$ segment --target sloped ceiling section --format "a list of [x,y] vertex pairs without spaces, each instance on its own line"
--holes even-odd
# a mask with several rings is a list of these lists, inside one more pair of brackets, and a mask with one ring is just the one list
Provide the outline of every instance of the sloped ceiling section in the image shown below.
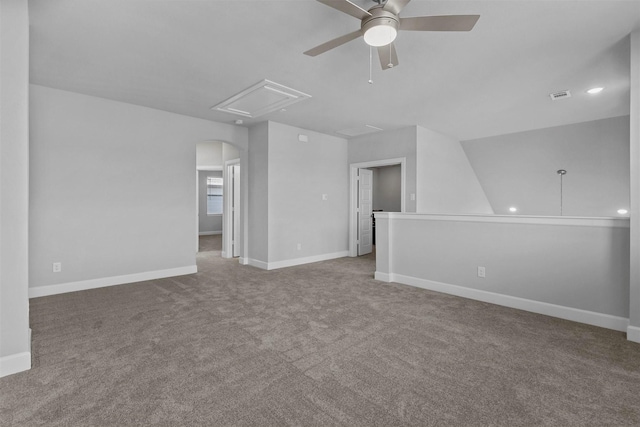
[[[329,134],[369,124],[387,130],[415,124],[464,140],[628,114],[628,33],[640,27],[640,2],[611,0],[595,1],[432,1],[414,0],[402,11],[401,16],[464,14],[482,15],[472,32],[400,32],[396,42],[400,65],[382,72],[373,51],[373,84],[369,84],[369,49],[360,38],[314,58],[301,53],[325,41],[360,28],[358,20],[312,0],[280,1],[215,0],[209,1],[78,0],[31,0],[31,83],[132,103],[195,117],[230,123],[237,118],[230,114],[211,110],[211,106],[266,78],[310,94],[313,98],[288,109],[245,121],[247,125],[268,119]],[[548,93],[571,89],[573,98],[553,105]],[[597,99],[583,96],[585,90],[595,85],[606,87]],[[368,0],[356,1],[366,9],[376,3]]]

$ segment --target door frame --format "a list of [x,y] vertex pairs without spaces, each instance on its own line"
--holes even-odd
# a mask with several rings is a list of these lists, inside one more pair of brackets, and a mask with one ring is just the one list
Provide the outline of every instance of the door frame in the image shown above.
[[401,212],[405,212],[405,199],[406,177],[406,157],[401,158],[385,159],[350,164],[350,180],[349,203],[349,257],[357,257],[357,235],[358,223],[357,219],[358,193],[358,169],[363,168],[367,168],[398,165],[399,164],[401,168]]
[[232,205],[231,201],[233,196],[233,184],[230,179],[231,176],[230,171],[235,165],[240,165],[240,159],[229,160],[224,162],[223,175],[223,216],[222,247],[221,256],[224,258],[233,258],[233,248],[232,239],[233,235],[232,231],[233,223],[233,218]]

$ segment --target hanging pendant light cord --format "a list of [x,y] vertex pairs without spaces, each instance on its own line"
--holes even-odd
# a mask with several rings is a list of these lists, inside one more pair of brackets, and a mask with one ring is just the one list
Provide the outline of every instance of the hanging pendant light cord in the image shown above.
[[557,174],[560,175],[560,215],[563,216],[563,177],[567,172],[566,170],[562,169],[561,169],[557,171]]
[[563,175],[560,175],[560,213],[562,217],[563,215]]

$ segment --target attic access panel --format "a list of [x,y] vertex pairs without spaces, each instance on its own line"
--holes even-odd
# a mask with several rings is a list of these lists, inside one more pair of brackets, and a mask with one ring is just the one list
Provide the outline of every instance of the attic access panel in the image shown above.
[[249,118],[255,118],[312,97],[304,93],[266,79],[219,103],[210,109],[238,115]]

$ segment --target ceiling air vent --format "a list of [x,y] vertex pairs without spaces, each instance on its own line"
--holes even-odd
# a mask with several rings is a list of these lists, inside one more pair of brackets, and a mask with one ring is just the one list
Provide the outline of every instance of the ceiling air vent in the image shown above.
[[253,118],[278,110],[295,103],[296,103],[312,97],[302,92],[289,88],[285,86],[265,79],[220,103],[210,109],[238,115],[249,118]]
[[561,91],[553,93],[552,93],[549,95],[552,100],[556,100],[566,98],[570,98],[571,96],[571,94],[569,90],[564,90],[566,91]]

